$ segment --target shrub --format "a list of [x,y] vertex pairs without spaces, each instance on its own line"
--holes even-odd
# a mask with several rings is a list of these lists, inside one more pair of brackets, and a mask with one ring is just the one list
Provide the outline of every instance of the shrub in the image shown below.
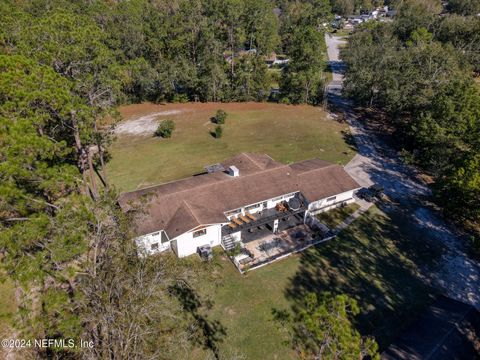
[[185,94],[176,94],[172,97],[171,101],[175,103],[187,103],[189,100],[188,96]]
[[224,124],[227,117],[227,114],[224,110],[220,109],[219,110],[218,109],[214,118],[215,122],[215,123],[220,124]]
[[159,125],[155,132],[155,136],[157,136],[165,138],[170,138],[175,128],[175,122],[172,120],[163,120]]
[[228,252],[228,254],[230,257],[234,257],[241,254],[242,250],[240,243],[237,242],[235,245],[235,247]]
[[215,127],[214,134],[215,138],[217,138],[217,139],[222,137],[223,132],[223,128],[219,125]]

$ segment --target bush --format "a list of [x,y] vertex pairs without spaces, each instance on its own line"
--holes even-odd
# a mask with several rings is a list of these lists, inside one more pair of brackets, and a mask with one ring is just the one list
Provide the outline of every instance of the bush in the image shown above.
[[219,110],[218,109],[214,118],[215,122],[215,123],[220,124],[225,124],[225,121],[227,117],[227,113],[224,110],[220,109]]
[[235,247],[228,252],[228,254],[230,257],[234,257],[241,254],[242,253],[242,249],[240,243],[237,242],[235,245]]
[[185,94],[176,94],[172,97],[171,101],[175,103],[187,103],[189,100],[188,96]]
[[214,134],[215,138],[217,138],[217,139],[222,137],[223,132],[223,128],[219,125],[215,127]]
[[157,136],[165,138],[170,138],[175,128],[175,122],[172,120],[163,120],[159,125],[155,132],[155,136]]

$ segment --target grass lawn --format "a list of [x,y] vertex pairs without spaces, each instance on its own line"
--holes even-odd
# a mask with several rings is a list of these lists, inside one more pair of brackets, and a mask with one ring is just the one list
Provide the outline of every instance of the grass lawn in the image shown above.
[[317,215],[318,220],[327,226],[332,229],[340,224],[357,210],[361,207],[356,203],[352,203],[347,206],[343,207],[336,208],[326,212],[321,213]]
[[5,280],[4,282],[0,283],[0,334],[9,335],[8,329],[11,324],[12,317],[16,310],[15,299],[15,292],[13,284],[9,280]]
[[352,30],[341,29],[334,32],[332,32],[332,35],[341,37],[345,37],[350,36],[353,32],[353,30]]
[[[282,335],[272,317],[272,309],[291,309],[300,303],[308,291],[330,291],[336,293],[344,293],[358,300],[362,311],[355,323],[362,334],[375,335],[381,350],[389,344],[397,333],[413,319],[423,308],[431,303],[434,295],[431,289],[421,281],[415,264],[438,258],[440,250],[429,245],[428,237],[416,229],[407,232],[404,226],[407,220],[403,214],[397,213],[390,216],[372,208],[332,241],[241,276],[230,262],[221,255],[217,255],[218,268],[214,273],[218,281],[203,284],[199,293],[212,302],[210,309],[205,311],[205,316],[211,321],[219,321],[223,330],[217,341],[221,355],[242,354],[248,359],[291,359],[294,355]],[[193,357],[202,357],[196,352]]]
[[[125,191],[186,177],[202,171],[204,166],[218,162],[241,152],[252,152],[267,153],[276,160],[286,163],[317,157],[332,162],[346,164],[354,155],[354,151],[344,140],[343,132],[347,130],[347,125],[328,119],[322,108],[309,106],[295,106],[267,103],[197,103],[158,105],[146,103],[139,105],[133,105],[119,108],[126,121],[154,114],[159,119],[173,119],[176,123],[176,129],[171,139],[153,138],[153,131],[142,135],[120,133],[110,148],[111,161],[107,164],[107,173],[111,182],[121,191]],[[229,113],[221,139],[214,139],[210,133],[215,125],[211,123],[210,119],[220,107]]]

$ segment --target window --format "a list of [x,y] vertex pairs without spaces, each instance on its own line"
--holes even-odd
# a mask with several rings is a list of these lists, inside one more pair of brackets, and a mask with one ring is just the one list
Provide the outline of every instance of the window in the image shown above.
[[255,209],[259,207],[261,205],[257,203],[257,204],[252,205],[245,207],[246,212],[247,211]]
[[284,199],[290,198],[296,195],[295,191],[294,193],[291,193],[284,196]]
[[151,233],[150,236],[154,237],[158,236],[160,232],[154,232],[156,233]]
[[202,230],[195,231],[193,234],[193,236],[194,238],[205,235],[206,233],[206,229],[200,229]]
[[162,244],[168,242],[169,240],[166,234],[164,233],[166,232],[162,232],[161,235],[161,240]]
[[241,209],[236,209],[225,213],[225,216],[229,217],[230,216],[235,216],[239,214],[240,212],[241,214]]
[[334,201],[336,198],[336,196],[332,196],[334,197],[327,198],[326,201],[329,202]]
[[153,251],[157,251],[159,249],[159,245],[158,243],[155,243],[151,244],[151,250]]

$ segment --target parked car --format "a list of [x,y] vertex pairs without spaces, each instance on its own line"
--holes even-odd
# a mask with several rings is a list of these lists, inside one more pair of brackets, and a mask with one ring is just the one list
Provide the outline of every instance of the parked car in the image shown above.
[[365,188],[361,188],[357,193],[357,195],[359,198],[369,202],[373,202],[375,199],[374,195],[372,193],[369,189]]
[[369,192],[373,195],[372,196],[380,200],[384,200],[386,197],[384,193],[384,188],[376,183],[368,188]]

